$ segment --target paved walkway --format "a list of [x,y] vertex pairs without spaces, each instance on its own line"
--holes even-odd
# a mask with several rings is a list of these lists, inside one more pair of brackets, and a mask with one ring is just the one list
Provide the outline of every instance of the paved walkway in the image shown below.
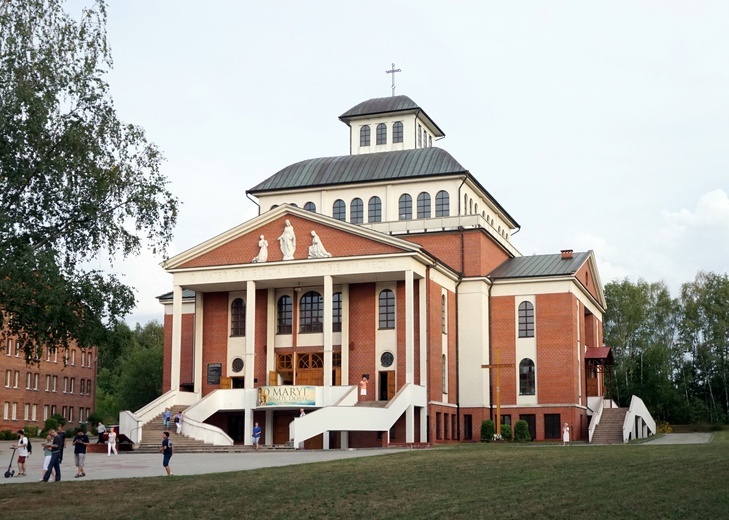
[[646,441],[642,443],[643,445],[672,444],[702,444],[711,442],[713,435],[712,433],[667,433],[657,438]]
[[[411,450],[394,448],[385,449],[331,450],[262,450],[251,453],[180,453],[173,455],[170,466],[174,475],[188,475],[238,471],[353,458],[383,455]],[[162,454],[150,453],[121,453],[117,456],[98,453],[87,453],[85,468],[86,477],[75,479],[76,470],[74,463],[73,450],[67,447],[61,470],[63,481],[76,481],[162,476],[166,474],[162,465]],[[42,476],[43,457],[40,453],[32,455],[26,463],[27,477],[4,478],[4,473],[10,460],[12,442],[0,441],[0,484],[31,482],[37,482]],[[13,468],[17,473],[17,457],[13,462]]]

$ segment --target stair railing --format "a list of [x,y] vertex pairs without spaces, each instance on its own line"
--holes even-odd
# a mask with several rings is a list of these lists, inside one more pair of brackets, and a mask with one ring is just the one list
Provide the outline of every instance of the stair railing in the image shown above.
[[598,425],[599,425],[603,412],[605,399],[601,398],[597,407],[597,410],[594,410],[588,431],[588,442],[592,442],[593,436]]
[[[627,442],[633,438],[642,438],[656,434],[656,425],[654,420],[641,398],[633,394],[628,411],[625,416],[623,427],[623,442]],[[636,418],[641,421],[637,426],[636,422]]]

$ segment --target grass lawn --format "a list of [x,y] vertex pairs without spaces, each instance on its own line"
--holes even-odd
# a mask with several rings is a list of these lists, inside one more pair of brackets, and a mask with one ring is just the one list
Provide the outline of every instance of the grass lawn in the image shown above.
[[700,518],[704,520],[729,517],[729,431],[717,432],[709,445],[534,446],[507,444],[474,444],[339,461],[223,474],[92,481],[72,483],[11,485],[0,487],[0,519],[57,518],[148,518],[155,519],[240,518],[273,519],[338,518],[343,519],[422,518],[520,518],[530,520],[545,518],[681,518]]

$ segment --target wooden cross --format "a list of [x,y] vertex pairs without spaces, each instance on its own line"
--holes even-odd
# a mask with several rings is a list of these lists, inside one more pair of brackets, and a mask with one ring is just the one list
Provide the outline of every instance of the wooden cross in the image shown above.
[[395,69],[395,65],[396,64],[392,63],[392,68],[391,70],[387,70],[386,73],[391,74],[392,74],[392,96],[395,96],[395,73],[400,72],[401,72],[401,69]]
[[500,376],[501,368],[511,368],[515,367],[515,363],[500,364],[500,349],[496,348],[495,351],[495,356],[496,364],[487,364],[481,365],[481,368],[486,369],[496,369],[496,399],[495,397],[496,405],[496,434],[501,436],[500,413]]

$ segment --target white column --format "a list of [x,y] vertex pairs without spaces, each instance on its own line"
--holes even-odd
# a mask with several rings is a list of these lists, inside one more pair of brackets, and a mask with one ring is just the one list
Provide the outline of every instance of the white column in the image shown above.
[[266,380],[260,386],[269,385],[269,373],[276,370],[275,346],[276,322],[276,307],[275,288],[268,288],[267,317],[267,334],[266,371]]
[[330,449],[330,445],[329,438],[330,438],[329,431],[324,431],[322,435],[323,439],[323,450],[328,450]]
[[249,389],[254,388],[254,368],[255,336],[256,285],[254,281],[248,281],[246,287],[246,321],[245,354],[245,368],[244,366],[245,379],[244,388]]
[[203,364],[202,360],[203,350],[203,293],[196,291],[195,304],[195,320],[194,343],[194,392],[198,394],[198,398],[202,397]]
[[345,450],[349,448],[348,440],[349,438],[348,433],[350,432],[346,431],[341,431],[340,434],[340,443],[341,449]]
[[349,284],[342,284],[342,320],[341,343],[341,358],[342,362],[341,373],[341,385],[349,385],[349,355],[350,351],[349,346],[350,342],[349,325],[350,321],[349,288]]
[[180,383],[180,376],[182,325],[182,286],[175,285],[173,291],[173,307],[172,330],[172,339],[170,364],[171,372],[171,390],[179,391]]
[[253,421],[253,413],[252,406],[247,402],[244,411],[244,446],[252,446],[252,431],[254,426]]
[[[426,297],[428,279],[423,278],[418,280],[419,294],[419,314],[420,318],[419,327],[419,351],[420,355],[419,376],[420,386],[427,387],[427,336],[427,325],[428,311]],[[449,302],[449,306],[455,303]]]
[[427,442],[427,414],[428,410],[426,405],[426,407],[420,407],[420,442],[423,443]]
[[[325,387],[331,387],[333,383],[332,378],[332,370],[333,366],[332,353],[332,328],[333,288],[332,277],[329,275],[324,275],[324,282],[323,330],[324,350],[324,372],[323,383]],[[325,441],[328,446],[328,437],[325,437]]]
[[[405,272],[405,342],[406,364],[406,383],[414,384],[414,284],[413,271],[409,270]],[[406,442],[414,442],[414,405],[410,404],[406,410]]]
[[266,410],[265,415],[264,435],[265,437],[265,445],[269,446],[273,445],[273,410]]

